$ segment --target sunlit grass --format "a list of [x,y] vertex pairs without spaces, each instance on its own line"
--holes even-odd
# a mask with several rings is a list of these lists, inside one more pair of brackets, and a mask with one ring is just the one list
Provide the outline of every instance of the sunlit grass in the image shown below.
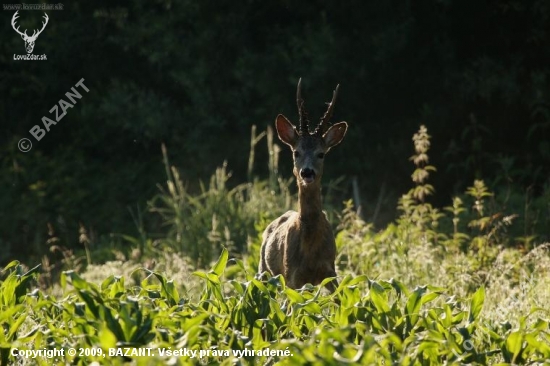
[[[176,170],[166,162],[168,183],[149,207],[166,222],[165,236],[156,238],[140,229],[141,238],[125,238],[134,248],[129,254],[115,253],[117,260],[99,264],[88,264],[84,272],[68,268],[53,285],[40,281],[39,267],[29,270],[15,260],[2,271],[0,289],[0,317],[3,327],[0,336],[0,360],[2,364],[125,364],[197,364],[197,357],[163,354],[123,357],[107,355],[110,348],[185,349],[204,353],[199,360],[205,364],[313,364],[320,365],[361,364],[427,365],[432,364],[545,364],[550,357],[550,244],[531,242],[529,249],[510,247],[506,228],[513,223],[513,216],[491,212],[487,200],[494,196],[482,181],[475,181],[462,198],[455,197],[449,207],[439,211],[428,202],[433,188],[427,182],[429,176],[427,131],[423,128],[415,137],[413,188],[399,201],[400,217],[384,228],[376,229],[360,217],[350,200],[339,214],[333,214],[338,251],[337,268],[340,286],[333,295],[311,285],[299,290],[288,289],[280,276],[261,281],[256,275],[262,231],[270,219],[292,204],[289,182],[277,177],[275,166],[270,166],[274,174],[269,182],[256,180],[230,188],[227,183],[230,174],[225,165],[218,169],[198,197],[188,193]],[[28,359],[12,355],[11,350],[69,349],[101,349],[104,354]],[[65,264],[80,263],[67,253]],[[268,147],[275,152],[271,136]],[[86,260],[93,263],[93,251]],[[252,148],[260,139],[252,139]]]

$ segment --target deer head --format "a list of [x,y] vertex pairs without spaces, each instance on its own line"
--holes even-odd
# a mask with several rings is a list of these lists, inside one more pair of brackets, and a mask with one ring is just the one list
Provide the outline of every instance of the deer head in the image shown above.
[[11,24],[14,30],[19,34],[20,34],[25,43],[26,53],[32,53],[34,48],[35,42],[37,38],[41,33],[44,29],[47,24],[49,19],[46,12],[44,16],[45,20],[42,24],[43,24],[41,31],[34,30],[32,36],[29,36],[26,34],[27,30],[23,32],[19,31],[19,25],[16,29],[16,20],[19,16],[17,10],[12,18]]
[[341,142],[347,130],[347,122],[341,122],[328,126],[330,118],[332,117],[335,102],[338,92],[339,84],[333,93],[333,97],[319,123],[313,133],[309,129],[309,122],[304,106],[304,102],[301,96],[301,78],[297,87],[297,103],[299,115],[299,123],[297,128],[283,115],[278,115],[276,121],[276,129],[280,140],[289,146],[293,153],[294,168],[293,172],[297,179],[299,185],[306,186],[319,182],[323,172],[323,164],[325,155],[333,147]]

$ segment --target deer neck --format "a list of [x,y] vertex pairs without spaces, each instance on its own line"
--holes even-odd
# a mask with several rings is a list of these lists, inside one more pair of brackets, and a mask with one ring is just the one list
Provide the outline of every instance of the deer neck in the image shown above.
[[306,186],[299,185],[299,213],[300,219],[306,228],[310,227],[314,230],[323,214],[322,211],[321,190],[320,183],[316,182]]
[[300,252],[307,257],[319,255],[323,249],[324,240],[326,235],[327,223],[322,211],[321,196],[321,189],[320,184],[316,182],[311,185],[299,187],[299,215],[300,239]]

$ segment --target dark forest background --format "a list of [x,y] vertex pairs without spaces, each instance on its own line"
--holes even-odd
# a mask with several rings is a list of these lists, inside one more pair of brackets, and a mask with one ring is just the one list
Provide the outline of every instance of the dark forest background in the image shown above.
[[[517,236],[537,235],[542,239],[549,238],[550,187],[550,2],[545,0],[523,1],[252,1],[68,1],[60,11],[46,11],[50,21],[36,42],[34,54],[47,54],[47,61],[14,61],[13,54],[25,54],[23,42],[9,24],[15,11],[1,11],[0,37],[0,263],[16,258],[28,262],[49,252],[53,236],[62,238],[64,245],[78,247],[83,228],[96,246],[107,245],[117,233],[136,234],[136,212],[147,212],[147,203],[166,180],[160,144],[165,143],[171,163],[179,168],[190,190],[199,190],[199,179],[206,180],[225,159],[232,174],[230,184],[246,182],[252,124],[264,131],[279,112],[296,121],[295,89],[298,78],[303,77],[303,91],[311,118],[319,118],[337,83],[341,86],[333,121],[346,120],[350,127],[344,142],[327,156],[324,183],[343,176],[329,204],[341,209],[342,201],[352,197],[351,180],[357,177],[363,218],[380,227],[394,219],[397,199],[410,188],[412,136],[420,124],[426,125],[432,138],[430,161],[439,170],[430,177],[437,193],[429,200],[441,207],[450,205],[452,197],[463,192],[476,179],[482,179],[500,198],[501,209],[520,214],[514,229]],[[89,90],[39,142],[28,131],[45,116],[53,118],[49,111],[82,77]],[[20,28],[39,28],[43,11],[20,11]],[[261,178],[267,176],[267,152],[258,148],[254,172]],[[291,152],[282,149],[279,173],[288,178],[291,174]],[[20,153],[16,143],[24,136],[34,142],[31,152]],[[161,221],[147,217],[144,224],[150,232],[162,232]]]

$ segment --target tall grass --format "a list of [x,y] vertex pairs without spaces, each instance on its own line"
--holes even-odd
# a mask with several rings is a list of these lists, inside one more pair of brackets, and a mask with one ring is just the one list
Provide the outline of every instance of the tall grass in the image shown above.
[[[291,180],[282,179],[278,172],[278,147],[273,141],[273,132],[270,127],[266,132],[255,137],[255,128],[253,126],[249,162],[249,176],[251,181],[238,184],[230,184],[231,173],[228,169],[226,161],[212,176],[208,184],[200,183],[200,194],[189,194],[177,168],[169,165],[166,149],[163,147],[164,162],[168,179],[165,187],[160,187],[160,193],[149,202],[150,211],[161,215],[168,230],[163,238],[159,241],[162,248],[184,253],[199,267],[207,265],[218,256],[223,248],[227,248],[232,254],[247,253],[251,236],[256,236],[257,226],[291,208],[293,201],[289,188]],[[269,155],[269,180],[261,181],[253,178],[253,170],[256,145],[266,136]]]
[[[463,194],[452,198],[448,207],[436,208],[428,201],[435,188],[428,181],[435,168],[429,165],[430,136],[423,125],[414,137],[412,188],[398,201],[400,216],[380,230],[360,217],[349,200],[341,212],[331,214],[336,229],[337,269],[341,284],[336,293],[329,295],[310,285],[298,290],[287,288],[283,277],[275,277],[263,282],[255,278],[263,229],[269,220],[292,206],[295,198],[289,188],[291,181],[279,177],[277,157],[269,159],[270,178],[263,181],[249,176],[253,181],[232,185],[226,164],[217,169],[207,184],[202,184],[200,194],[191,194],[163,151],[168,181],[149,205],[153,215],[161,215],[167,231],[154,241],[143,229],[133,241],[139,254],[128,257],[118,252],[119,260],[99,265],[89,264],[82,276],[75,271],[65,271],[55,291],[32,290],[39,268],[27,271],[15,261],[3,270],[0,291],[2,328],[0,353],[2,365],[15,361],[8,351],[14,347],[36,349],[47,347],[164,347],[215,350],[222,352],[208,355],[201,361],[219,364],[251,363],[270,364],[371,364],[418,365],[453,364],[548,364],[550,349],[550,244],[531,240],[529,247],[512,245],[518,241],[509,235],[508,228],[517,223],[518,214],[498,205],[498,196],[481,180],[475,180]],[[269,150],[278,155],[271,131],[251,137],[250,167],[254,167],[254,148],[265,136]],[[138,364],[172,363],[183,364],[197,361],[189,358],[134,358]],[[242,357],[232,351],[273,349],[290,353],[277,356],[253,355]],[[60,359],[58,363],[87,364],[106,359],[91,357]],[[123,364],[124,358],[108,358],[109,364]]]

